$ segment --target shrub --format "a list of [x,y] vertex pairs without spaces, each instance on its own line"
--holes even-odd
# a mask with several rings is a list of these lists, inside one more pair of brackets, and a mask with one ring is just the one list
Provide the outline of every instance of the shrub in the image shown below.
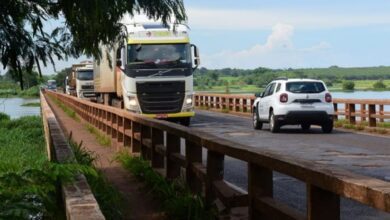
[[376,89],[385,89],[386,87],[386,86],[383,81],[384,80],[380,80],[376,81],[373,85],[373,88]]
[[355,86],[355,83],[352,81],[344,81],[342,85],[343,90],[354,90]]
[[0,112],[0,122],[3,121],[9,121],[10,120],[10,116],[4,113]]

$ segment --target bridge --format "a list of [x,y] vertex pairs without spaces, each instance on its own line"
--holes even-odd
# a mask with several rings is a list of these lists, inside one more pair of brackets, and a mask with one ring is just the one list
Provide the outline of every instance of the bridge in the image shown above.
[[[390,219],[390,139],[385,137],[355,133],[337,129],[333,134],[322,134],[319,128],[314,128],[309,132],[304,132],[292,126],[282,130],[282,134],[273,134],[267,131],[255,131],[251,128],[250,109],[253,98],[248,96],[201,94],[195,96],[195,104],[200,108],[190,128],[164,121],[151,119],[116,108],[94,103],[59,93],[46,92],[42,97],[44,107],[44,121],[53,117],[46,102],[48,96],[58,100],[72,109],[85,121],[103,132],[112,139],[112,150],[121,150],[148,160],[155,171],[168,179],[183,178],[193,193],[203,195],[206,202],[216,204],[220,215],[233,219]],[[384,106],[389,105],[390,101],[376,100],[335,100],[335,109],[338,117],[345,117],[350,123],[356,123],[357,118],[367,122],[367,130],[376,129],[377,123],[390,117]],[[52,137],[59,127],[45,126],[48,137]],[[68,218],[75,216],[73,207],[67,208]],[[51,139],[49,149],[56,149],[56,140]],[[99,212],[94,204],[94,211]]]

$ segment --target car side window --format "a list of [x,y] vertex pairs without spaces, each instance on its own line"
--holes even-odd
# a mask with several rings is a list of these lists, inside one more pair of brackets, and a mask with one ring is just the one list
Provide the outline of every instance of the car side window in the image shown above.
[[264,97],[268,96],[269,90],[271,86],[271,84],[267,86],[263,93],[263,97]]
[[281,88],[281,83],[278,83],[277,86],[275,93],[279,92]]
[[276,83],[272,83],[269,90],[268,95],[272,95],[274,92],[275,87]]

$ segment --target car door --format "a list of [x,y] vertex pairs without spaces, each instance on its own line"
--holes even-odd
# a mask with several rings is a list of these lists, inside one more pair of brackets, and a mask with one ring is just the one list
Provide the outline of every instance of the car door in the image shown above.
[[269,119],[268,118],[267,114],[267,106],[269,106],[270,99],[269,98],[270,91],[272,88],[274,84],[275,83],[270,83],[266,88],[263,94],[263,97],[260,99],[259,104],[259,115],[260,119],[265,120]]
[[274,91],[275,89],[276,83],[271,83],[266,97],[265,98],[263,108],[264,113],[263,114],[263,120],[268,120],[269,118],[269,111],[273,98]]

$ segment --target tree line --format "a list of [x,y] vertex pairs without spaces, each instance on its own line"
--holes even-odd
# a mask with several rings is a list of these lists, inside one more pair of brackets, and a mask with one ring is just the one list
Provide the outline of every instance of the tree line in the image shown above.
[[[341,83],[350,80],[383,80],[390,79],[390,67],[375,67],[353,68],[343,68],[335,66],[327,68],[289,69],[272,69],[261,67],[254,69],[231,69],[233,68],[215,69],[200,68],[194,73],[195,81],[195,86],[201,89],[206,89],[215,86],[222,86],[226,84],[227,79],[232,78],[234,82],[229,82],[238,85],[254,85],[257,87],[262,88],[274,79],[279,77],[296,78],[311,78],[323,80],[328,86],[332,86],[335,83]],[[383,87],[383,81],[376,86]]]

